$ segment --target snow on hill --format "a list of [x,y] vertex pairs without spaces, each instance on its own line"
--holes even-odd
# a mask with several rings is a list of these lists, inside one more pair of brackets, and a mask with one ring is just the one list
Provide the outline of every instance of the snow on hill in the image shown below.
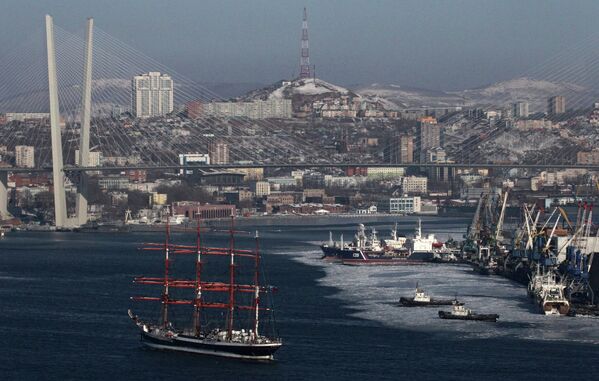
[[571,106],[580,107],[589,106],[594,98],[593,92],[589,89],[579,85],[563,82],[553,82],[522,77],[506,81],[500,82],[481,88],[461,91],[456,93],[466,99],[469,104],[477,105],[490,104],[500,106],[506,105],[518,101],[526,101],[530,103],[531,112],[541,112],[545,111],[547,98],[556,95],[561,95],[566,96],[567,106]]
[[307,78],[305,79],[298,79],[290,81],[280,81],[270,86],[260,89],[252,91],[239,99],[246,100],[254,100],[259,99],[263,100],[270,99],[291,99],[295,102],[308,98],[314,100],[314,98],[335,97],[345,95],[352,97],[359,97],[359,95],[347,89],[316,78]]
[[362,96],[368,98],[381,98],[387,101],[387,107],[391,109],[408,108],[460,106],[463,105],[463,100],[460,96],[443,92],[412,88],[393,84],[389,85],[375,83],[370,85],[357,87],[355,91]]
[[487,106],[491,105],[501,107],[508,105],[517,101],[529,101],[531,112],[545,112],[547,98],[556,95],[562,95],[566,97],[567,105],[581,107],[591,104],[596,95],[590,90],[582,86],[570,83],[531,79],[524,77],[495,83],[485,87],[452,92],[434,91],[412,88],[396,85],[388,85],[374,84],[366,86],[357,87],[355,91],[364,97],[378,97],[383,98],[401,108],[414,108],[460,106]]

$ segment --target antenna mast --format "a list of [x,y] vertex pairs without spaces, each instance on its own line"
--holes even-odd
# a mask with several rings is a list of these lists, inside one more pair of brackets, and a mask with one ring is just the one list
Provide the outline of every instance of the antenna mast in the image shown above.
[[301,45],[300,58],[300,70],[299,79],[311,78],[311,70],[309,56],[309,45],[308,34],[307,11],[305,7],[304,8],[302,27]]

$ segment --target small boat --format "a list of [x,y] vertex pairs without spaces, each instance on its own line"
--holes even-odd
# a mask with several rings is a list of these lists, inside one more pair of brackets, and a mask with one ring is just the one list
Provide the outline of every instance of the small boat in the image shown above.
[[452,311],[448,312],[444,311],[439,311],[438,313],[440,318],[444,319],[465,320],[496,322],[500,315],[494,314],[479,314],[475,313],[461,305],[453,305]]
[[444,300],[438,299],[433,299],[422,289],[417,287],[415,291],[414,297],[410,298],[405,297],[401,297],[399,303],[403,306],[407,307],[428,306],[453,305],[464,305],[456,299],[448,299]]

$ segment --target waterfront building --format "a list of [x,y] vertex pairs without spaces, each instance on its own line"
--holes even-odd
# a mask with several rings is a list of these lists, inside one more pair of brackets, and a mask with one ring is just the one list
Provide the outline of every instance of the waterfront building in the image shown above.
[[182,201],[178,202],[174,202],[172,205],[173,214],[182,215],[190,219],[194,219],[195,220],[198,215],[202,220],[218,218],[228,218],[237,214],[237,210],[235,206],[226,204],[221,205],[203,204],[199,202],[191,201]]
[[419,213],[421,212],[421,204],[422,206],[421,198],[418,196],[409,197],[408,195],[404,197],[392,198],[382,202],[378,206],[378,210],[381,212],[406,214]]

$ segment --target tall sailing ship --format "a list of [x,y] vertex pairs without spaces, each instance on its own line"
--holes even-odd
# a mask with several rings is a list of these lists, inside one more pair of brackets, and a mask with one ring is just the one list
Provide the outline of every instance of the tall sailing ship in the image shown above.
[[[181,245],[172,243],[169,224],[166,225],[166,237],[164,243],[148,243],[143,245],[141,250],[152,251],[162,251],[164,255],[164,277],[135,277],[134,283],[145,285],[155,285],[163,287],[161,296],[139,296],[130,298],[135,301],[152,301],[161,303],[161,316],[159,322],[148,322],[141,319],[129,310],[129,316],[140,330],[142,343],[151,348],[225,357],[256,360],[272,360],[274,354],[283,344],[276,334],[266,335],[261,332],[269,323],[274,333],[274,315],[271,307],[264,304],[262,296],[272,293],[275,288],[260,284],[260,258],[258,236],[256,232],[256,245],[254,250],[244,250],[235,248],[235,238],[234,221],[232,217],[231,223],[229,247],[203,247],[199,219],[195,245]],[[172,273],[174,256],[187,255],[195,257],[195,279],[187,279],[175,278]],[[211,257],[219,265],[217,257],[222,257],[220,265],[228,262],[228,279],[223,281],[211,280],[206,279],[205,260]],[[179,328],[177,322],[171,320],[171,306],[188,306],[192,308],[191,328]],[[236,279],[241,277],[239,270],[243,261],[252,268],[251,274],[245,274],[245,278],[252,278],[247,284],[236,283]],[[175,293],[177,289],[193,290],[192,298],[180,299]],[[263,321],[265,314],[271,315],[269,321]]]

